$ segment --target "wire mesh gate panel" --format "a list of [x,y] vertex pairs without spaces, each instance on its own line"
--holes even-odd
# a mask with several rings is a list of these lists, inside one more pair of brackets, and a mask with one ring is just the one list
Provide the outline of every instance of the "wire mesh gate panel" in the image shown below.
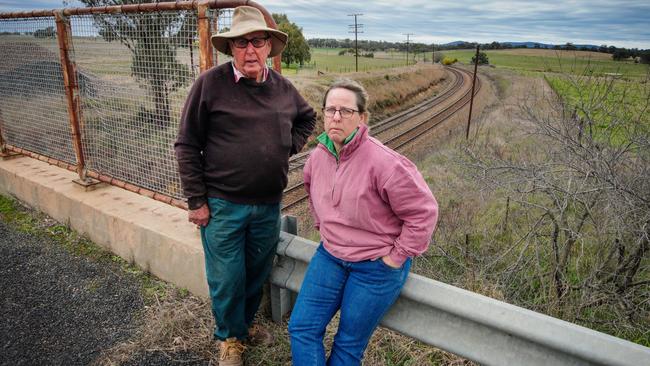
[[82,99],[82,128],[83,144],[88,169],[176,198],[181,198],[180,183],[177,172],[173,146],[184,101],[190,87],[199,73],[198,50],[196,42],[197,17],[195,11],[168,11],[160,12],[125,14],[98,14],[75,17],[72,22],[75,61]]
[[66,107],[66,96],[56,34],[55,17],[8,19],[0,19],[0,96],[0,129],[5,143],[72,164],[75,164],[75,155],[70,136],[70,124]]
[[[176,199],[183,199],[173,147],[184,102],[190,87],[200,72],[200,34],[196,3],[181,10],[162,10],[147,8],[140,11],[103,11],[99,7],[87,12],[80,9],[66,10],[64,19],[69,24],[70,46],[68,57],[74,66],[76,81],[74,92],[79,101],[79,125],[84,168],[98,176],[110,177]],[[77,163],[67,107],[62,64],[55,17],[41,13],[36,17],[0,17],[0,115],[0,132],[6,144],[73,165]],[[207,9],[206,15],[212,34],[231,27],[232,9]],[[229,61],[229,57],[211,49],[213,60],[220,64]],[[229,6],[243,5],[244,1],[230,1]]]

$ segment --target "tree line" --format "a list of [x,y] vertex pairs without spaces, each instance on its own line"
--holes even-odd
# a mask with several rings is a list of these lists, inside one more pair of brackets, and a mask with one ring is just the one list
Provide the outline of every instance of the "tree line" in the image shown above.
[[[566,50],[582,50],[612,54],[612,59],[618,61],[632,58],[634,59],[638,58],[641,63],[650,63],[650,49],[626,48],[605,45],[595,46],[576,45],[570,42],[563,45],[550,45],[538,43],[519,43],[515,44],[507,42],[475,43],[477,42],[458,42],[443,45],[435,44],[395,42],[366,40],[359,40],[358,45],[359,49],[364,52],[387,51],[391,50],[404,52],[407,51],[415,53],[430,52],[435,46],[435,50],[475,49],[478,44],[482,50],[488,50],[527,48],[543,49]],[[306,41],[310,47],[321,48],[354,48],[354,40],[348,38],[344,39],[320,38],[313,38]]]

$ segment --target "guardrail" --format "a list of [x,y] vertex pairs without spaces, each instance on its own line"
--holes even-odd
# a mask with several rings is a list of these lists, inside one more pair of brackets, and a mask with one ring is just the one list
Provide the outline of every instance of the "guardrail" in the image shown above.
[[[485,365],[624,365],[629,366],[650,365],[650,349],[622,339],[499,301],[411,273],[399,298],[381,322],[383,326],[431,345]],[[319,244],[289,233],[296,233],[296,219],[283,216],[281,239],[277,251],[279,258],[271,273],[271,298],[273,319],[278,322],[290,311],[295,295],[299,290],[308,264]]]

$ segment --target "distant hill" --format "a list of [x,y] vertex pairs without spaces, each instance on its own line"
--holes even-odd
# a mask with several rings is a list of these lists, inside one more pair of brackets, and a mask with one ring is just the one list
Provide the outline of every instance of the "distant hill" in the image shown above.
[[[560,45],[549,44],[536,42],[532,42],[500,42],[498,43],[510,45],[514,47],[520,47],[524,46],[527,48],[553,48],[556,46],[564,46],[564,44]],[[448,42],[450,43],[443,44],[440,46],[447,46],[452,47],[462,45],[471,42],[461,41]],[[575,44],[574,46],[579,49],[597,49],[600,47],[596,45],[581,45]]]
[[535,42],[500,42],[503,44],[508,44],[513,46],[514,47],[519,47],[524,46],[528,48],[551,48],[555,47],[555,45]]
[[456,46],[467,43],[469,42],[461,41],[453,41],[455,42],[451,42],[444,44],[440,45],[442,46]]

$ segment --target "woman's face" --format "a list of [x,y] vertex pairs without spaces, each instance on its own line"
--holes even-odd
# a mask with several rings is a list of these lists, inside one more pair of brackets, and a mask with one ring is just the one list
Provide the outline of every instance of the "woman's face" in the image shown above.
[[[347,89],[341,88],[334,88],[328,93],[324,109],[324,128],[328,136],[335,144],[339,149],[343,144],[344,140],[362,123],[366,123],[367,115],[358,113],[357,99],[355,93]],[[348,117],[342,115],[341,109],[344,115],[346,111],[355,111]],[[327,110],[336,110],[332,116],[328,116]]]

